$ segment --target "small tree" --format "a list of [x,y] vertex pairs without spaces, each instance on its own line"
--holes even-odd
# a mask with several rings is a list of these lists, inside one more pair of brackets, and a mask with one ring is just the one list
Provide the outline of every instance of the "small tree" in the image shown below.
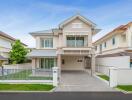
[[12,44],[12,49],[9,54],[11,63],[13,64],[17,64],[24,63],[26,58],[26,56],[28,52],[28,50],[24,47],[20,41],[21,40],[16,40],[15,43]]
[[3,65],[4,60],[0,60],[0,64],[2,76],[3,76],[4,73],[2,63]]

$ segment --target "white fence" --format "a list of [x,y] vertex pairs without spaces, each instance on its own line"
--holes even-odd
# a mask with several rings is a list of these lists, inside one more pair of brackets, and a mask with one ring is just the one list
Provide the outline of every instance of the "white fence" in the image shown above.
[[131,79],[132,73],[132,69],[129,68],[129,69],[113,68],[115,69],[110,69],[110,86],[113,87],[117,86],[118,85],[132,85],[132,77]]
[[[15,64],[7,65],[3,65],[3,68],[4,72],[3,70],[4,75],[6,75],[14,73],[19,72],[23,70],[31,69],[32,68],[31,63],[25,63],[23,64]],[[2,75],[2,68],[0,68],[0,75]],[[14,70],[13,71],[13,69],[14,69]]]
[[110,66],[103,66],[99,65],[97,66],[96,67],[96,72],[103,73],[105,75],[109,76],[109,74]]
[[20,64],[22,65],[18,64],[20,65],[5,65],[3,70],[2,68],[0,71],[1,75],[0,76],[0,83],[13,83],[17,84],[21,83],[19,84],[24,83],[25,85],[25,83],[29,84],[30,83],[35,84],[33,83],[38,84],[53,84],[53,86],[57,86],[59,81],[59,71],[58,67],[53,67],[53,69],[32,69],[30,66],[30,64]]
[[132,69],[130,68],[122,68],[110,67],[106,66],[108,67],[104,66],[99,66],[97,67],[96,68],[97,73],[98,72],[106,75],[109,76],[110,79],[109,82],[110,87],[114,87],[118,85],[132,85]]
[[100,58],[96,58],[96,65],[99,66],[112,66],[118,68],[130,68],[130,57],[128,56],[119,56],[117,57],[108,57]]
[[31,69],[32,67],[31,63],[25,63],[23,64],[17,64],[7,65],[3,65],[3,68],[6,69]]

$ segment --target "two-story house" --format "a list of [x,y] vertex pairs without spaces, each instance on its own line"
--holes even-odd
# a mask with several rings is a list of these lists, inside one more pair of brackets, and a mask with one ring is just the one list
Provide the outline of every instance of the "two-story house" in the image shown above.
[[[107,34],[95,42],[94,41],[95,50],[96,48],[95,52],[98,58],[105,57],[111,57],[126,56],[130,56],[131,60],[132,58],[132,22],[127,23],[129,24],[123,25],[122,25],[116,28],[112,31]],[[132,61],[132,60],[130,61],[131,63]]]
[[40,68],[49,69],[55,66],[59,67],[60,70],[82,70],[91,69],[92,73],[94,73],[95,67],[95,59],[94,52],[92,44],[92,36],[100,31],[100,29],[96,29],[96,24],[86,18],[85,17],[78,14],[76,15],[71,17],[59,24],[59,27],[55,29],[46,30],[42,31],[32,32],[30,33],[34,38],[36,41],[36,49],[31,50],[33,51],[27,55],[32,58],[32,67],[35,68]]
[[[0,32],[0,60],[7,60],[4,62],[8,62],[9,54],[9,53],[11,49],[11,44],[15,42],[16,40],[16,39],[5,33],[1,31]],[[28,45],[24,44],[22,45],[26,46]]]

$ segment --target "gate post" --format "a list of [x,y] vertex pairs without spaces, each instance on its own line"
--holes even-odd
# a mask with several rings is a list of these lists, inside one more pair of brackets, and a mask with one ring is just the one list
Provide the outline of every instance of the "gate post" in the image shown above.
[[117,86],[117,71],[118,69],[113,67],[109,69],[110,71],[109,70],[109,75],[110,79],[109,82],[110,87],[113,87]]
[[53,67],[53,86],[58,86],[58,67]]

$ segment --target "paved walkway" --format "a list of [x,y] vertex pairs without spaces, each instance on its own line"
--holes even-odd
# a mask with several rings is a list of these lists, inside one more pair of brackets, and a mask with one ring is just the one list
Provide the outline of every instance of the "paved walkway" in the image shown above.
[[79,71],[69,71],[67,72],[62,72],[61,82],[59,86],[57,87],[55,91],[115,91],[114,89],[109,87],[107,84],[100,80],[95,77],[91,77],[87,72]]

